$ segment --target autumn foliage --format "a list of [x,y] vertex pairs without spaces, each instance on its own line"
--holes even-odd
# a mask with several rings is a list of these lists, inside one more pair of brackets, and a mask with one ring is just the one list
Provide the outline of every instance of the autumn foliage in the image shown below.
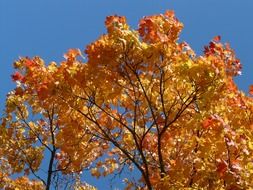
[[[1,173],[0,171],[1,188],[10,189],[14,187],[22,189],[21,185],[25,185],[26,189],[42,189],[59,185],[54,180],[56,176],[65,177],[61,184],[73,177],[71,189],[93,189],[81,180],[80,174],[85,169],[89,169],[92,175],[99,178],[111,174],[117,174],[123,171],[139,171],[140,176],[134,174],[135,182],[130,179],[123,179],[126,189],[154,189],[158,190],[171,189],[249,189],[253,187],[253,86],[248,95],[238,89],[233,79],[241,73],[241,65],[230,45],[220,43],[220,36],[216,36],[204,49],[204,54],[198,57],[187,43],[179,40],[179,35],[184,25],[176,19],[173,11],[168,11],[164,14],[145,17],[141,19],[137,30],[130,29],[124,16],[110,16],[106,18],[107,33],[86,47],[84,55],[79,49],[70,49],[64,56],[65,60],[58,64],[54,62],[47,64],[39,57],[21,58],[13,64],[17,71],[11,77],[16,83],[16,88],[7,95],[5,115],[2,119],[0,137]],[[49,156],[47,175],[45,179],[39,173],[46,151]],[[10,177],[15,173],[22,173],[22,177],[14,180]],[[31,175],[35,176],[37,180],[29,181]]]

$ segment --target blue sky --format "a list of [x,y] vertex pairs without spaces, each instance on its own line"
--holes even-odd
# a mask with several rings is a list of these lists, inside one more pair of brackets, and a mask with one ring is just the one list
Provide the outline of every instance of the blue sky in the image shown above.
[[[87,44],[98,38],[101,34],[105,33],[104,20],[106,16],[116,14],[126,16],[129,24],[134,28],[137,28],[138,20],[145,15],[149,15],[163,13],[168,9],[173,9],[179,19],[185,26],[180,39],[188,42],[197,53],[201,54],[204,46],[216,35],[222,35],[222,42],[229,42],[243,64],[243,74],[236,79],[239,88],[247,92],[249,85],[253,83],[253,65],[252,60],[253,50],[252,46],[253,42],[253,0],[145,0],[21,0],[0,0],[0,75],[1,79],[0,84],[0,110],[3,110],[5,97],[8,91],[10,91],[14,86],[10,76],[13,71],[12,64],[19,56],[33,56],[38,55],[43,58],[46,62],[55,61],[60,62],[63,58],[63,54],[70,48],[79,48],[83,51]],[[99,187],[104,187],[102,182]]]

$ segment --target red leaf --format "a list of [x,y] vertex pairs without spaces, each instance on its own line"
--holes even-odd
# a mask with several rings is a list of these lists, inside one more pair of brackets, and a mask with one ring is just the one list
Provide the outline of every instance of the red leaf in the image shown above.
[[249,89],[249,92],[252,96],[253,94],[253,85],[251,85]]
[[216,170],[221,176],[225,176],[224,175],[227,170],[227,163],[224,161],[220,161],[222,162],[219,162],[217,166],[217,170]]
[[24,78],[23,75],[16,71],[13,75],[11,75],[13,81],[20,81]]
[[214,42],[210,42],[209,44],[209,48],[212,49],[213,49],[217,46],[216,45]]
[[34,63],[31,59],[27,58],[24,65],[27,67],[30,67],[34,65]]
[[23,89],[21,87],[17,87],[15,90],[15,95],[20,95],[21,97],[24,93]]
[[38,97],[42,100],[46,99],[49,95],[48,93],[49,93],[48,87],[45,85],[41,85],[38,89],[37,91]]

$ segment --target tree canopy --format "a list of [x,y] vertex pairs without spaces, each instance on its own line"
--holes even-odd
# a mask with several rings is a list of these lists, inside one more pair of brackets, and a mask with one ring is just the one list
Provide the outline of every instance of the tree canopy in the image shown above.
[[[135,175],[130,178],[123,179],[126,189],[174,189],[178,188],[201,189],[248,189],[253,187],[253,85],[247,95],[239,90],[234,81],[234,77],[241,74],[241,63],[229,45],[220,43],[220,36],[216,36],[204,49],[203,55],[197,56],[188,44],[178,38],[184,26],[175,16],[173,11],[167,11],[163,14],[143,17],[140,21],[137,30],[131,29],[123,16],[107,16],[105,23],[108,32],[94,42],[88,45],[83,54],[79,49],[70,49],[64,56],[65,60],[60,63],[51,62],[47,64],[39,57],[24,57],[14,62],[16,72],[11,76],[17,87],[7,95],[5,111],[0,130],[0,187],[7,190],[22,189],[49,189],[53,188],[88,189],[96,189],[84,182],[81,173],[85,170],[89,170],[93,176],[98,178],[112,174],[120,175],[124,171],[139,171],[140,176]],[[45,176],[41,174],[43,160],[48,160],[48,168],[44,169]],[[19,173],[20,177],[13,179],[14,173]]]

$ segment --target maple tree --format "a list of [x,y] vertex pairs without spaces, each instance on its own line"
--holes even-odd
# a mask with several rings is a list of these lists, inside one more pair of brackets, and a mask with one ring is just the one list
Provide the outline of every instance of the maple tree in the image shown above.
[[[220,41],[220,36],[216,36],[205,48],[203,55],[197,56],[186,42],[178,42],[183,25],[175,16],[173,11],[168,11],[164,14],[144,17],[140,20],[138,30],[133,30],[127,25],[125,17],[117,16],[110,16],[106,18],[107,33],[94,42],[88,45],[84,56],[79,49],[71,49],[64,55],[65,60],[58,64],[53,61],[47,65],[40,57],[28,58],[21,58],[13,64],[17,71],[11,76],[17,87],[7,95],[5,115],[2,119],[0,138],[1,142],[0,152],[1,158],[1,180],[18,187],[29,183],[32,190],[36,184],[38,189],[49,189],[56,175],[73,177],[75,189],[94,189],[81,181],[79,173],[88,168],[93,176],[98,177],[120,173],[125,170],[138,170],[141,175],[137,182],[125,179],[126,189],[172,189],[176,188],[209,189],[248,189],[253,186],[253,116],[253,87],[251,86],[248,95],[238,89],[233,78],[241,73],[241,64],[228,44],[223,45]],[[50,156],[46,181],[38,173],[46,150]],[[15,180],[11,180],[11,174],[23,172],[24,176]],[[28,181],[32,173],[38,180]],[[7,189],[13,188],[1,185]]]

